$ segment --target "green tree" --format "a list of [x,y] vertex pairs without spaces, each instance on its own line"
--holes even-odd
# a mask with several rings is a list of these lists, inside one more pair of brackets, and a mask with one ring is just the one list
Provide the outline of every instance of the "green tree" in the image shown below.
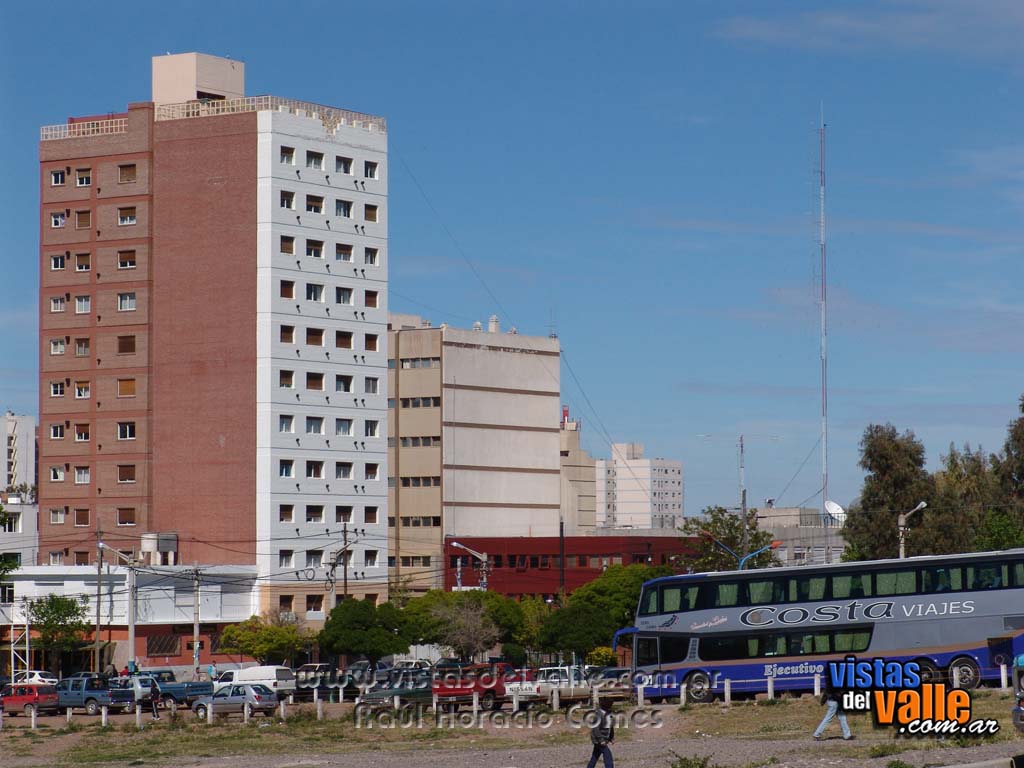
[[933,474],[935,486],[934,503],[920,513],[922,520],[920,526],[908,535],[908,551],[912,542],[915,553],[948,554],[974,550],[977,546],[974,534],[979,531],[989,511],[999,504],[1001,493],[989,456],[981,449],[973,450],[969,444],[960,449],[951,444],[948,454],[942,456],[942,467]]
[[[740,557],[770,545],[772,540],[771,533],[759,529],[756,509],[748,509],[747,518],[748,549],[743,553],[743,517],[720,506],[706,508],[701,517],[685,518],[681,531],[693,538],[692,547],[696,550],[691,562],[694,572],[706,572],[736,570],[738,566],[738,559],[717,544],[716,540],[727,546]],[[768,567],[777,562],[773,551],[766,551],[748,560],[744,568],[755,568]]]
[[502,633],[500,628],[490,616],[483,602],[464,599],[458,599],[439,603],[434,609],[434,616],[440,626],[440,644],[451,647],[461,659],[469,660],[493,647],[499,640]]
[[993,467],[999,483],[1005,497],[1024,502],[1024,395],[1022,395],[1018,405],[1022,416],[1017,418],[1008,425],[1007,434],[1002,453],[992,457]]
[[82,645],[84,636],[89,627],[86,620],[88,603],[84,596],[79,599],[53,594],[28,602],[28,614],[32,629],[39,635],[35,642],[44,652],[49,664],[48,669],[56,673],[61,673],[61,654],[78,649]]
[[595,648],[586,655],[586,664],[597,666],[614,666],[618,665],[618,657],[615,651],[609,646],[601,646]]
[[1019,506],[1010,507],[990,510],[983,516],[975,533],[973,549],[977,551],[989,551],[1024,547],[1024,514]]
[[348,656],[365,657],[375,662],[384,656],[407,651],[409,647],[408,627],[401,611],[394,605],[387,603],[377,606],[366,600],[347,599],[338,603],[330,613],[322,631],[318,634],[318,641],[321,648],[329,652]]
[[614,631],[613,625],[615,621],[593,602],[576,601],[571,598],[566,606],[552,612],[544,623],[540,635],[540,643],[543,650],[557,652],[574,653],[583,658],[596,647],[607,645]]
[[514,638],[515,642],[529,649],[534,650],[538,649],[540,644],[540,633],[544,622],[551,612],[551,606],[544,600],[537,596],[531,596],[523,599],[520,604],[523,620]]
[[295,656],[306,648],[307,644],[313,639],[311,634],[304,630],[296,623],[283,620],[271,613],[262,617],[254,616],[241,623],[225,627],[220,637],[220,652],[239,654],[256,659],[262,664],[280,664],[293,661]]
[[[935,480],[925,469],[925,451],[922,443],[909,430],[899,435],[894,425],[873,425],[866,428],[860,444],[861,454],[859,465],[866,473],[859,501],[849,508],[844,532],[849,548],[846,558],[867,559],[891,558],[898,556],[898,515],[912,511],[921,501],[935,505]],[[911,530],[906,541],[908,554],[921,553],[924,542],[912,532],[922,524],[921,514],[909,518],[908,526]]]
[[498,631],[498,638],[501,642],[516,641],[524,621],[524,611],[519,603],[498,593],[473,590],[458,592],[446,592],[442,590],[433,590],[421,596],[408,600],[403,609],[403,614],[408,624],[409,636],[416,642],[448,644],[444,638],[449,635],[444,618],[449,610],[457,612],[467,606],[481,610]]

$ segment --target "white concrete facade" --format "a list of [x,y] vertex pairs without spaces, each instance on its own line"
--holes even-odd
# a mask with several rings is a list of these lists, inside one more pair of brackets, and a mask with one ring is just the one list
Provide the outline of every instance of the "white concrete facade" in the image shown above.
[[4,469],[2,477],[3,485],[0,489],[26,485],[31,487],[37,485],[36,466],[36,417],[25,415],[17,415],[9,411],[4,414],[3,424],[4,450]]
[[341,124],[328,131],[318,117],[266,111],[258,113],[257,378],[257,526],[259,575],[267,581],[261,608],[289,610],[311,622],[323,620],[342,593],[343,565],[338,566],[336,591],[324,591],[330,567],[349,530],[349,593],[359,596],[387,594],[387,407],[387,139],[381,131]]
[[681,461],[658,458],[643,458],[643,444],[612,444],[612,458],[596,460],[597,491],[596,512],[598,527],[674,530],[681,524],[684,513],[683,470]]
[[39,541],[38,518],[38,505],[26,503],[27,499],[19,496],[11,495],[0,499],[3,507],[5,519],[0,522],[0,561],[5,559],[18,565],[35,563],[38,553]]

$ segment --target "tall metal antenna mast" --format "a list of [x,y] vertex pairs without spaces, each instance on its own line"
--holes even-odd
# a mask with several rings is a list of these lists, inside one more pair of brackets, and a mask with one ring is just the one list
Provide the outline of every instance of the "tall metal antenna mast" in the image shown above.
[[819,133],[819,238],[821,292],[820,297],[820,322],[821,330],[820,347],[821,369],[821,431],[822,465],[821,517],[823,526],[828,519],[826,505],[828,498],[828,406],[827,386],[828,380],[827,351],[827,280],[826,221],[825,205],[826,199],[826,124],[824,123],[822,106]]

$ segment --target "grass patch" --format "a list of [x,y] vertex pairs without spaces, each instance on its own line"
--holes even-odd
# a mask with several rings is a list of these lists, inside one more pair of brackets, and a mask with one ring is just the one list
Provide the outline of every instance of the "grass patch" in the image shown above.
[[892,760],[887,763],[886,768],[913,768],[913,766],[906,762],[902,760],[896,759],[897,760]]
[[881,743],[873,745],[869,750],[868,756],[874,758],[885,757],[903,752],[905,748],[893,743]]
[[670,768],[726,768],[719,763],[711,763],[711,756],[683,756],[673,752],[674,759],[670,764]]

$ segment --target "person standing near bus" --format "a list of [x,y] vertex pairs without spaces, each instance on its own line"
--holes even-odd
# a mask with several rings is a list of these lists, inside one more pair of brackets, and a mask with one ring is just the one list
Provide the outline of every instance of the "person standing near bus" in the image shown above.
[[822,740],[822,734],[831,721],[838,716],[844,740],[853,740],[842,703],[843,690],[832,685],[831,673],[824,676],[824,688],[821,701],[827,705],[826,713],[813,734],[813,738],[817,741]]
[[591,739],[593,746],[592,753],[587,768],[595,768],[599,758],[603,758],[604,768],[614,768],[614,761],[610,747],[614,740],[614,717],[611,712],[611,702],[607,699],[601,699],[594,713],[595,723],[591,729]]

